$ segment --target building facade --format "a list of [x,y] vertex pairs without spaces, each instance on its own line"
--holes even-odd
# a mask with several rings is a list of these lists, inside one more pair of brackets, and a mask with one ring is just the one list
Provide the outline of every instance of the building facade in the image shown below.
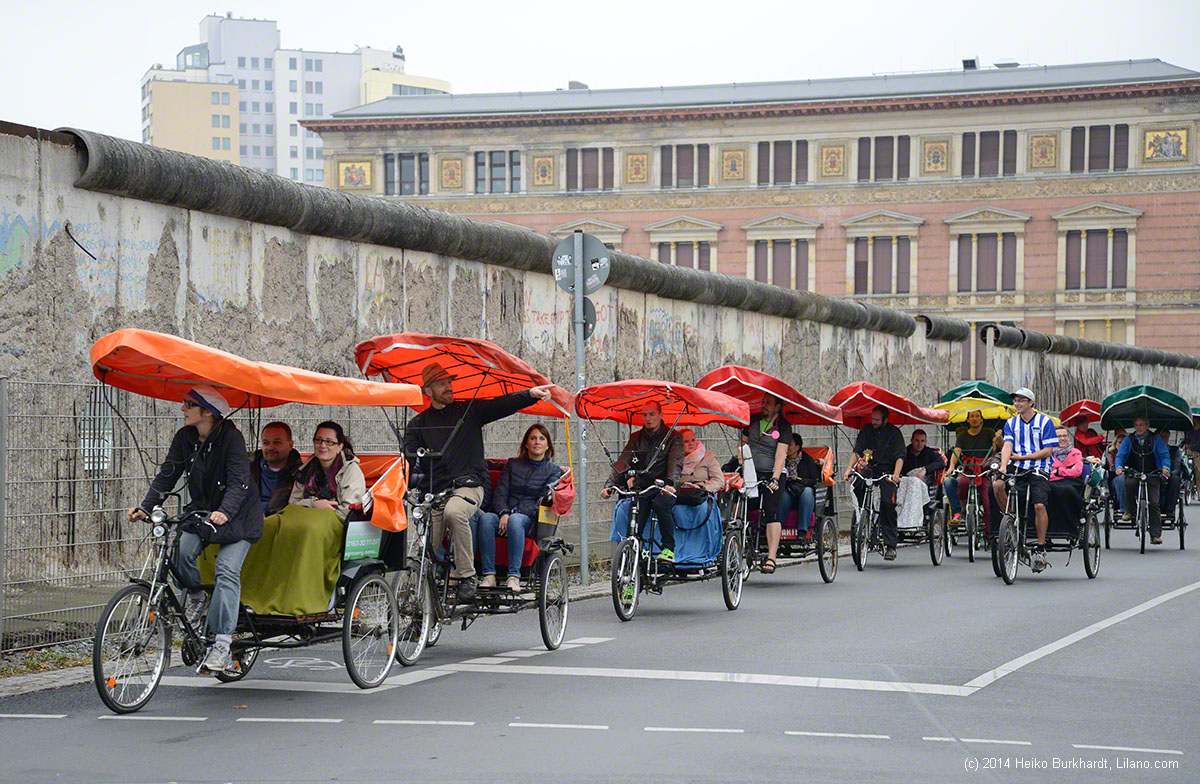
[[620,250],[668,262],[826,294],[860,298],[914,312],[949,314],[975,322],[999,320],[1039,330],[1187,352],[1200,352],[1200,172],[1193,147],[1200,113],[1200,74],[1155,60],[1042,67],[1009,67],[854,79],[626,90],[400,97],[336,113],[332,119],[303,123],[324,137],[327,186],[407,198],[432,207],[562,237],[580,227]]
[[[392,52],[360,46],[350,53],[281,48],[280,32],[275,21],[209,15],[200,22],[200,43],[184,47],[177,56],[174,70],[154,65],[142,78],[142,133],[144,142],[227,161],[288,177],[294,180],[320,184],[323,179],[323,147],[319,135],[300,126],[302,119],[327,117],[338,111],[395,95],[449,93],[449,82],[405,73],[405,57],[399,46]],[[209,111],[206,92],[186,85],[214,85],[237,96],[222,112]],[[209,126],[214,115],[219,126]]]

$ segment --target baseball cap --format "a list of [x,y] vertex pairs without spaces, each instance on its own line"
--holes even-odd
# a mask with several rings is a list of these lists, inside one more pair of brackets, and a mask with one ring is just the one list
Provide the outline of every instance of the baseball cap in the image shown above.
[[192,388],[186,398],[202,406],[217,417],[227,417],[231,409],[227,400],[214,387],[206,385],[200,385]]
[[1019,396],[1027,398],[1032,401],[1036,399],[1035,398],[1033,391],[1027,387],[1021,387],[1011,394],[1015,397]]

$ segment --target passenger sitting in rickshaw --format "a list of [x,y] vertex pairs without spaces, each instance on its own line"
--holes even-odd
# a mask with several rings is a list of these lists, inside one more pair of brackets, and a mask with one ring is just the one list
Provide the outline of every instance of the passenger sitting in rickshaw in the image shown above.
[[725,486],[724,474],[716,458],[698,439],[692,429],[684,428],[679,431],[683,440],[684,454],[680,489],[677,495],[676,507],[681,505],[695,507],[708,501],[710,496],[720,491]]
[[1170,519],[1174,517],[1176,500],[1179,498],[1183,475],[1182,468],[1183,457],[1181,447],[1170,444],[1170,431],[1166,428],[1162,428],[1156,433],[1168,446],[1170,476],[1162,486],[1160,505],[1160,511]]
[[934,497],[939,480],[938,474],[946,467],[944,456],[938,449],[927,446],[927,434],[922,428],[913,431],[909,445],[904,454],[904,460],[901,471],[902,477],[897,495],[898,525],[904,528],[920,527],[924,522],[924,507]]
[[763,575],[775,572],[777,554],[782,532],[782,516],[779,509],[782,491],[782,477],[787,454],[787,445],[791,440],[792,432],[790,424],[782,416],[782,401],[773,395],[763,394],[761,412],[753,415],[748,426],[742,430],[741,444],[750,444],[755,472],[760,480],[766,479],[768,483],[759,489],[761,503],[759,520],[764,522],[768,547],[768,554],[760,570]]
[[1073,445],[1072,436],[1063,424],[1055,428],[1059,444],[1051,450],[1050,489],[1048,500],[1048,516],[1050,528],[1070,532],[1082,515],[1085,474],[1090,471],[1090,466],[1086,466],[1081,451]]
[[1073,424],[1076,429],[1073,435],[1074,447],[1079,450],[1084,459],[1091,457],[1102,458],[1104,451],[1104,438],[1102,434],[1098,433],[1088,425],[1088,420],[1086,416],[1079,416],[1074,420]]
[[798,520],[797,533],[803,537],[811,536],[811,528],[815,507],[817,486],[823,484],[822,468],[812,456],[803,451],[803,439],[801,434],[793,432],[791,440],[788,444],[785,462],[786,477],[779,504],[779,519],[786,523],[790,512],[794,507],[798,512]]
[[1125,429],[1118,429],[1113,432],[1113,441],[1105,451],[1104,458],[1111,496],[1116,500],[1118,512],[1124,516],[1126,509],[1125,505],[1124,476],[1116,472],[1116,456],[1127,435]]
[[[947,476],[944,481],[944,487],[951,511],[953,523],[961,521],[963,513],[963,507],[967,500],[970,484],[973,480],[979,488],[986,484],[983,478],[973,479],[967,474],[980,474],[983,463],[990,455],[1000,450],[993,445],[997,435],[992,428],[985,427],[982,412],[972,411],[967,414],[967,427],[957,429],[955,446],[951,454],[948,467],[948,473],[952,473],[959,464],[963,465],[966,474],[957,477]],[[990,493],[980,492],[985,518],[990,509]]]
[[553,462],[555,451],[550,432],[543,423],[535,423],[528,428],[522,439],[518,456],[505,462],[492,497],[491,510],[473,517],[470,522],[474,543],[480,559],[480,588],[497,586],[496,565],[496,535],[507,537],[507,570],[506,587],[513,592],[520,592],[520,570],[527,536],[538,518],[538,507],[550,488],[557,483],[564,469]]
[[251,455],[250,464],[252,487],[257,489],[264,515],[276,514],[286,506],[290,498],[295,475],[302,463],[301,455],[294,447],[292,428],[284,422],[276,421],[263,426],[260,438],[260,448]]
[[1061,425],[1056,428],[1058,446],[1051,449],[1051,460],[1050,481],[1053,482],[1068,478],[1081,478],[1083,471],[1083,456],[1081,450],[1071,444],[1071,437],[1066,427]]
[[[673,562],[675,545],[672,509],[681,480],[684,458],[683,440],[680,434],[667,426],[663,419],[661,404],[649,401],[641,410],[643,428],[632,433],[615,464],[607,485],[601,492],[601,497],[606,499],[612,497],[614,485],[625,484],[627,488],[640,491],[652,487],[659,479],[665,483],[662,490],[649,496],[648,501],[638,504],[637,530],[645,536],[646,523],[652,510],[656,515],[662,546],[657,558],[667,562]],[[624,479],[624,473],[632,469],[637,472]],[[625,504],[618,504],[618,514],[621,508]]]

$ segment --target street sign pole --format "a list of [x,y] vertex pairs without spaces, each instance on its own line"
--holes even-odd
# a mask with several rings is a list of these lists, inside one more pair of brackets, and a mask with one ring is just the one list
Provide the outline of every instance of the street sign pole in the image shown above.
[[[577,229],[573,234],[574,246],[574,320],[577,372],[577,391],[582,390],[586,387],[584,293],[584,233]],[[578,442],[578,468],[575,479],[579,503],[580,531],[581,582],[585,586],[590,583],[589,570],[588,523],[588,495],[586,461],[586,420],[576,414]]]

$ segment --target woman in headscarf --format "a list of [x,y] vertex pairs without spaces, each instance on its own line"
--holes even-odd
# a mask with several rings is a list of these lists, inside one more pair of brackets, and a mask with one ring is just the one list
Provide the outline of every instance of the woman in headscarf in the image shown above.
[[1082,472],[1083,458],[1081,451],[1072,444],[1070,434],[1065,426],[1060,425],[1057,429],[1058,446],[1051,449],[1051,464],[1050,481],[1056,481],[1068,478],[1079,478]]
[[698,440],[693,430],[683,428],[680,432],[683,439],[685,453],[681,477],[681,485],[677,495],[677,503],[692,506],[698,505],[706,500],[709,494],[718,492],[724,487],[724,475],[716,457],[708,451],[702,442]]

